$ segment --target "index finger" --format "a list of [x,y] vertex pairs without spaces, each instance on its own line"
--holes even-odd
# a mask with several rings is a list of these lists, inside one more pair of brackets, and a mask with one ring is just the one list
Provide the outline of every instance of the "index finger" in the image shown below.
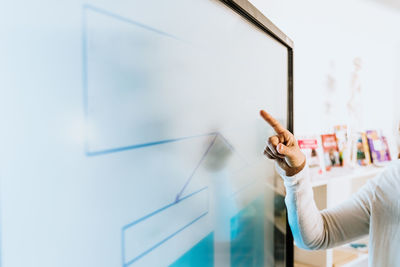
[[280,134],[286,131],[286,129],[274,118],[270,115],[270,114],[263,110],[262,111],[261,109],[260,114],[269,125],[274,129],[276,133]]

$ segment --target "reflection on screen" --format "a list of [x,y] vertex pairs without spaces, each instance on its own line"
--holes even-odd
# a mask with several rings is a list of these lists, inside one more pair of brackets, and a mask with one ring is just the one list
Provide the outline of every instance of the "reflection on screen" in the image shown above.
[[[285,125],[287,114],[287,49],[218,1],[171,0],[127,1],[94,0],[84,3],[65,3],[59,7],[33,8],[32,13],[43,14],[47,19],[33,20],[28,28],[11,25],[8,33],[19,46],[12,45],[7,58],[10,62],[24,62],[28,65],[6,79],[11,100],[22,94],[29,95],[21,100],[25,104],[11,124],[16,132],[26,132],[24,126],[33,129],[24,142],[14,142],[7,158],[2,183],[1,217],[2,261],[4,266],[183,266],[279,266],[284,261],[285,214],[282,197],[272,164],[263,159],[262,152],[266,137],[270,134],[268,128],[258,116],[259,109],[266,108]],[[42,66],[34,68],[38,53]],[[76,135],[82,135],[82,143],[71,138]],[[22,35],[32,42],[19,42]],[[7,3],[9,10],[15,9],[14,3]],[[79,127],[73,121],[82,121]]]

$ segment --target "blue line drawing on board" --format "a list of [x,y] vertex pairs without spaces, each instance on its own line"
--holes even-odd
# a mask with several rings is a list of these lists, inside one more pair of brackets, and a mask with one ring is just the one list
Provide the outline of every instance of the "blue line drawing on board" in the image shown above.
[[213,136],[217,134],[213,132],[212,133],[208,133],[199,135],[185,137],[170,139],[157,141],[146,143],[128,146],[121,147],[110,149],[98,151],[90,151],[86,148],[86,155],[89,156],[96,156],[113,153],[136,149],[143,148],[156,145],[160,145],[174,142],[183,141],[189,139],[191,139],[200,137]]
[[[243,169],[249,166],[249,164],[240,153],[238,153],[234,147],[232,145],[221,133],[217,132],[214,134],[212,134],[214,137],[211,142],[206,151],[196,166],[192,173],[188,178],[183,187],[177,195],[176,197],[176,201],[178,201],[182,196],[187,187],[195,175],[200,166],[202,165],[207,157],[215,146],[218,146],[218,152],[214,152],[218,158],[214,159],[219,161],[223,160],[223,158],[228,156],[225,154],[231,154],[235,153],[240,159],[242,162],[243,166],[237,170]],[[223,142],[219,143],[221,144],[217,144],[217,139]],[[221,152],[221,150],[225,150],[225,153]]]
[[[208,156],[215,153],[220,157],[221,149],[226,151],[224,153],[234,153],[236,152],[232,145],[219,133],[215,133],[213,138],[188,178],[186,180],[182,188],[176,196],[174,201],[122,227],[122,266],[127,267],[140,259],[170,239],[208,214],[209,208],[208,204],[209,200],[208,191],[206,195],[202,193],[208,190],[208,185],[184,196],[184,192],[188,190],[188,187],[197,173],[199,169],[205,162]],[[128,240],[136,240],[132,237],[137,237],[139,232],[143,235],[143,232],[150,231],[153,223],[151,220],[157,222],[162,221],[163,215],[166,218],[177,218],[176,214],[182,215],[182,210],[189,210],[184,207],[176,207],[181,203],[187,201],[191,201],[192,205],[186,204],[191,207],[200,206],[195,215],[189,218],[183,218],[187,220],[172,232],[165,236],[154,241],[151,246],[144,248],[134,248]],[[213,148],[219,150],[211,152]],[[174,207],[177,211],[171,211]],[[143,221],[145,224],[140,225]],[[216,142],[218,138],[220,142]],[[159,219],[155,217],[159,215]],[[136,227],[141,229],[133,229]],[[131,238],[126,237],[131,235]],[[155,222],[155,228],[157,227]],[[127,255],[129,252],[130,256]]]
[[177,194],[176,199],[175,201],[178,202],[181,198],[181,197],[198,169],[201,165],[209,152],[211,148],[214,144],[218,136],[218,134],[216,134],[208,147],[206,151],[200,160],[195,168],[192,172],[192,173],[187,180],[184,185],[180,192]]
[[[211,150],[216,143],[217,138],[219,138],[223,147],[231,153],[236,153],[235,149],[223,135],[215,131],[197,135],[187,136],[157,140],[148,142],[139,142],[129,145],[109,147],[95,150],[91,150],[89,144],[90,137],[86,136],[86,144],[85,151],[87,156],[96,156],[136,149],[152,146],[181,141],[192,138],[210,136],[212,140],[200,160],[187,179],[182,188],[176,195],[172,202],[122,227],[121,239],[122,253],[122,266],[126,267],[132,264],[175,236],[179,233],[207,215],[209,207],[208,185],[199,189],[191,189],[188,195],[184,196],[185,191],[188,191],[190,184],[201,166],[209,155]],[[83,64],[84,110],[86,125],[88,125],[90,112],[89,101],[89,70],[88,61],[89,57],[88,20],[88,11],[126,23],[131,24],[135,26],[178,41],[177,37],[140,23],[123,17],[102,9],[88,5],[84,5],[83,10],[83,28],[82,33],[83,37]],[[135,247],[132,241],[139,234],[141,234],[141,230],[146,228],[151,230],[151,223],[156,223],[158,218],[164,216],[168,217],[175,214],[179,214],[177,224],[173,230],[165,233],[161,237],[150,240],[151,244],[144,246]],[[193,214],[182,214],[182,210],[186,211],[185,206],[189,203],[199,205],[199,210],[194,210]],[[244,163],[246,161],[241,157]]]
[[[84,109],[85,123],[87,129],[89,119],[89,98],[88,89],[89,85],[88,72],[88,26],[87,13],[89,10],[115,19],[120,21],[134,25],[158,34],[166,36],[174,39],[178,39],[177,37],[141,23],[124,17],[119,15],[97,7],[87,4],[83,5],[82,28],[82,42],[83,58],[82,62],[83,66],[83,76],[82,74],[84,92],[83,93]],[[89,139],[87,135],[88,129],[85,130],[85,150],[87,156],[94,156],[122,151],[154,145],[183,140],[188,138],[197,137],[195,136],[179,138],[155,141],[153,142],[138,144],[116,148],[103,150],[99,151],[90,151],[89,144]]]
[[142,142],[114,147],[109,148],[93,149],[90,148],[90,139],[88,135],[89,128],[90,108],[89,104],[90,100],[89,89],[89,85],[90,81],[89,76],[89,51],[90,53],[89,44],[89,27],[88,12],[90,12],[110,18],[120,22],[126,23],[153,33],[159,35],[185,43],[187,42],[178,38],[178,37],[142,23],[119,15],[101,8],[87,4],[83,5],[82,26],[82,59],[83,71],[82,76],[83,92],[84,112],[86,129],[85,130],[85,154],[88,156],[96,156],[124,151],[167,143],[180,141],[187,139],[205,136],[211,136],[217,134],[214,132],[205,132],[198,134],[186,136],[182,136],[175,138],[169,138],[151,141],[149,142]]
[[[178,202],[174,201],[171,203],[139,219],[122,227],[122,234],[121,238],[122,242],[122,266],[127,267],[143,257],[193,224],[208,214],[209,210],[208,204],[208,187],[204,187],[198,191],[192,193],[178,200]],[[133,242],[128,242],[131,240],[135,240],[135,236],[142,234],[144,229],[152,230],[151,226],[152,222],[148,220],[152,220],[156,223],[159,223],[159,218],[155,218],[156,215],[162,218],[175,216],[180,208],[187,208],[192,206],[192,204],[199,204],[194,202],[195,200],[204,202],[200,205],[204,205],[199,214],[189,214],[190,221],[186,222],[181,221],[177,228],[171,233],[165,233],[161,240],[156,240],[150,247],[138,249],[136,248],[133,249],[136,254],[126,250],[129,250],[128,246],[133,247]],[[133,229],[137,226],[141,226],[139,230]],[[181,203],[186,205],[182,207],[178,207]],[[126,256],[130,252],[131,257]],[[146,224],[139,225],[144,222]],[[176,208],[171,212],[170,210]]]
[[[146,255],[170,239],[208,214],[209,210],[209,203],[208,186],[202,188],[187,195],[182,197],[182,195],[203,162],[209,153],[219,135],[218,133],[213,133],[213,138],[190,175],[177,195],[172,203],[166,205],[122,227],[121,237],[122,255],[122,266],[126,267],[132,264]],[[145,232],[147,230],[152,230],[152,219],[156,223],[163,220],[163,215],[167,218],[180,218],[179,214],[182,214],[181,210],[189,210],[188,209],[195,213],[187,218],[183,218],[184,221],[173,231],[163,236],[158,240],[154,240],[154,243],[150,246],[144,249],[133,248],[133,253],[127,248],[130,243],[127,236],[136,236],[139,234],[134,232],[133,228],[138,226],[145,221],[146,225],[137,231],[141,233]],[[132,254],[131,257],[126,256],[128,253]],[[180,204],[182,203],[189,207],[186,207]],[[191,201],[190,205],[187,201]],[[159,215],[159,219],[155,217]],[[134,240],[136,238],[130,238]],[[196,204],[198,208],[196,209]]]
[[159,34],[172,38],[179,40],[180,40],[178,37],[155,28],[144,24],[139,22],[114,13],[104,9],[88,4],[84,4],[83,7],[85,9],[89,9],[96,12],[119,20],[137,26],[141,27],[145,29],[153,32]]

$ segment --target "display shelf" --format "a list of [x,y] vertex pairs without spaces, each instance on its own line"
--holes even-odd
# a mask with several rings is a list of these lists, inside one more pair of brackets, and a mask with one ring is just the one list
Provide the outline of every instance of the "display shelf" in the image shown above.
[[343,247],[336,248],[332,250],[333,252],[333,267],[342,267],[363,266],[367,266],[368,264],[368,250],[361,250],[349,247],[350,246],[341,246]]
[[347,167],[337,167],[333,168],[325,173],[319,174],[315,171],[311,169],[311,182],[313,187],[325,185],[333,181],[344,180],[348,180],[356,178],[375,176],[381,173],[384,169],[383,167],[379,167],[371,165],[372,166],[358,167],[353,168]]
[[351,251],[338,249],[334,249],[332,250],[333,256],[333,267],[337,267],[345,265],[350,263],[358,258],[358,253],[353,252]]
[[[333,249],[333,266],[336,267],[340,266],[341,267],[351,267],[368,266],[368,244],[369,240],[367,236],[366,238],[361,239],[356,242],[354,242],[341,246],[337,248]],[[360,244],[365,245],[365,247],[359,248],[355,248],[350,245],[353,244]]]
[[341,247],[333,249],[313,251],[303,250],[295,247],[295,266],[302,267],[323,267],[327,266],[332,267],[368,267],[368,253],[354,249],[345,248]]
[[362,266],[367,266],[368,259],[368,255],[367,252],[362,252],[356,249],[341,248],[337,248],[332,250],[333,256],[333,262],[332,266],[335,267],[343,267]]
[[294,263],[294,267],[316,267],[312,265],[311,265],[298,262],[295,261]]
[[367,267],[368,265],[368,254],[362,254],[364,255],[360,255],[355,259],[342,265],[338,265],[338,266],[343,267]]

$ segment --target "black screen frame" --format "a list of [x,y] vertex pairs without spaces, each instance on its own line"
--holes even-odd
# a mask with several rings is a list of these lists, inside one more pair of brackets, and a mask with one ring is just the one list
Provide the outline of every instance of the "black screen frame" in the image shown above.
[[[288,72],[287,105],[287,129],[294,134],[293,99],[293,52],[294,44],[292,40],[286,35],[266,17],[253,5],[248,0],[220,0],[254,25],[263,31],[271,37],[286,47],[288,52],[288,67],[287,74]],[[294,267],[294,259],[293,236],[286,218],[286,246],[285,261],[286,267]]]

